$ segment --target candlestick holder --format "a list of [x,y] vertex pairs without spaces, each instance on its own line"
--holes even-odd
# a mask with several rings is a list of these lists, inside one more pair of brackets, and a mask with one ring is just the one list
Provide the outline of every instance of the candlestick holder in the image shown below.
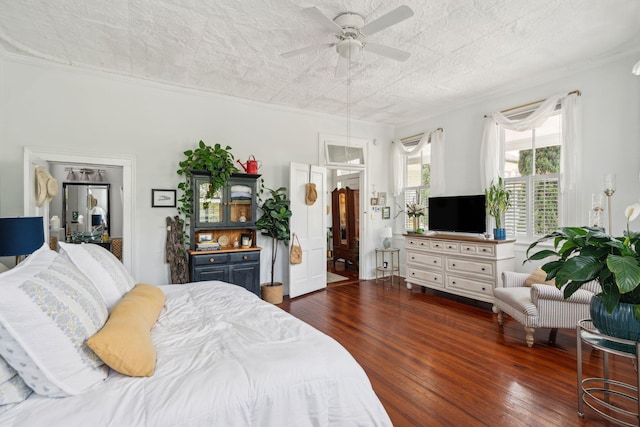
[[603,191],[607,198],[608,221],[609,225],[608,232],[609,234],[613,234],[612,227],[612,212],[611,196],[615,193],[616,189],[616,178],[614,174],[607,174],[604,178],[603,187]]

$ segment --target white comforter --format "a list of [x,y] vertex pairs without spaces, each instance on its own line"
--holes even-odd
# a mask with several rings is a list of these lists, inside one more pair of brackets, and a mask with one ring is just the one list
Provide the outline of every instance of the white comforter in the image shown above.
[[363,370],[346,350],[334,340],[278,308],[266,303],[240,287],[220,282],[199,282],[187,285],[172,285],[160,287],[167,296],[166,306],[152,332],[157,355],[157,366],[154,376],[147,378],[131,378],[112,372],[104,383],[92,390],[77,396],[55,399],[36,395],[0,414],[0,426],[118,426],[222,426],[386,426],[392,423],[374,392]]

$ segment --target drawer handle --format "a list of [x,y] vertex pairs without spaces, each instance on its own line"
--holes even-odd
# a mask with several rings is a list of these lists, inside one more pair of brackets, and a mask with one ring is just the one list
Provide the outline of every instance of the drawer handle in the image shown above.
[[452,284],[456,284],[456,281],[452,281]]
[[434,281],[437,281],[439,279],[436,277],[434,277]]
[[425,245],[424,242],[421,242],[420,245],[423,246]]
[[467,251],[471,250],[471,248],[467,247],[466,249]]
[[451,249],[454,247],[450,245],[449,244],[448,248]]
[[483,268],[481,268],[482,271],[486,271],[485,270],[484,266]]
[[209,262],[212,263],[215,261],[213,257],[209,259]]
[[247,255],[243,256],[243,260],[247,260],[249,258],[246,256]]
[[435,260],[432,262],[435,264],[437,264],[437,261]]
[[415,257],[413,256],[410,258],[413,260],[415,260]]
[[410,240],[410,245],[412,245],[416,242],[411,241]]
[[482,287],[482,290],[484,291],[487,289],[484,287]]
[[487,252],[487,249],[485,248],[482,249],[483,252]]
[[452,267],[455,267],[457,265],[454,263],[452,263]]
[[412,272],[412,276],[415,276],[415,272]]

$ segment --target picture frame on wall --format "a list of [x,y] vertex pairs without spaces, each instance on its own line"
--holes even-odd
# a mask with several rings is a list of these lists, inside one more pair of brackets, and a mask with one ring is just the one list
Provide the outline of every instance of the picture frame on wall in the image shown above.
[[382,208],[382,219],[390,219],[390,207],[386,206]]
[[176,207],[176,190],[168,189],[152,189],[152,207]]
[[371,198],[370,201],[370,205],[372,206],[376,206],[380,203],[378,203],[378,198]]
[[381,206],[386,206],[386,192],[379,192],[378,195],[378,204]]

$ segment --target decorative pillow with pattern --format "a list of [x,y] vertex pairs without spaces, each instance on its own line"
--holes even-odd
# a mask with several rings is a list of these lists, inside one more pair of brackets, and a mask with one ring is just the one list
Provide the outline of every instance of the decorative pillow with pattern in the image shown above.
[[0,354],[19,374],[27,385],[39,394],[56,397],[77,394],[103,381],[108,374],[108,369],[99,358],[86,344],[86,340],[100,329],[106,321],[108,312],[102,297],[93,284],[69,260],[52,250],[45,244],[15,268],[0,275]]
[[11,367],[1,356],[0,359],[0,407],[6,405],[20,402],[26,399],[33,391],[24,381],[19,375],[16,370]]
[[60,253],[67,257],[76,267],[86,275],[100,292],[109,310],[128,292],[136,285],[135,281],[125,268],[123,264],[108,250],[98,245],[92,244],[72,244],[60,242]]

